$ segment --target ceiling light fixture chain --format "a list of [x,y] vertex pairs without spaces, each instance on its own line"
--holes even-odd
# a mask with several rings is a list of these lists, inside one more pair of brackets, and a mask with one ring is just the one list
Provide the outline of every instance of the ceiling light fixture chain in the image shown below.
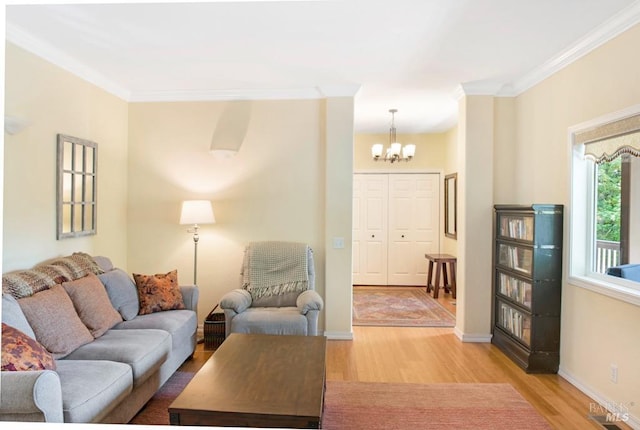
[[395,122],[395,113],[397,113],[397,109],[390,109],[389,111],[392,115],[389,133],[389,147],[383,157],[383,144],[379,143],[373,145],[371,149],[372,155],[374,161],[388,161],[392,163],[402,161],[410,161],[415,155],[415,144],[408,144],[403,147],[397,140]]

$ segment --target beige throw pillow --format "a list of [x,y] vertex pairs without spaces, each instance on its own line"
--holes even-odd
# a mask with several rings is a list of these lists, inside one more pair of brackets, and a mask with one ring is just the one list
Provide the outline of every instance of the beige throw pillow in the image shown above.
[[17,300],[22,310],[34,332],[38,341],[57,359],[65,356],[84,344],[91,342],[94,338],[78,316],[71,300],[62,285],[56,285],[51,288],[40,292],[32,296]]
[[91,333],[94,338],[102,336],[105,332],[118,323],[122,322],[122,318],[112,305],[104,286],[96,275],[91,274],[77,280],[63,283],[62,285],[71,299],[77,313],[81,320]]

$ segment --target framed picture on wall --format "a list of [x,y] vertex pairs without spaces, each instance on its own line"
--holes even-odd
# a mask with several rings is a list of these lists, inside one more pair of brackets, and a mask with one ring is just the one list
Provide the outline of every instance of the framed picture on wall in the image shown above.
[[57,140],[57,240],[62,239],[96,234],[97,219],[97,143],[86,140],[58,133]]

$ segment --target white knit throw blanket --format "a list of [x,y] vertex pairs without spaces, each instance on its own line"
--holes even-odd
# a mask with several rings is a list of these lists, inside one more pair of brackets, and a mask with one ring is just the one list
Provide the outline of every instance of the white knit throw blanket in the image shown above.
[[285,294],[290,292],[307,290],[309,285],[307,252],[309,246],[303,243],[270,241],[268,242],[251,242],[245,255],[246,260],[243,269],[243,287],[251,294],[254,299]]

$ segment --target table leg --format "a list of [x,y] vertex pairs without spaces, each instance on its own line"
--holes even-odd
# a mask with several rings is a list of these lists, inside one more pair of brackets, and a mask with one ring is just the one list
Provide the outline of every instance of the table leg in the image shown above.
[[430,260],[429,262],[427,280],[427,287],[426,292],[429,293],[430,293],[431,289],[433,286],[432,282],[433,268],[433,262]]
[[433,298],[438,298],[439,291],[440,285],[440,280],[441,264],[436,264],[436,278],[434,288],[434,293]]
[[451,282],[452,290],[452,296],[455,300],[457,292],[456,277],[456,262],[452,261],[450,264],[451,269],[451,273],[452,283]]
[[445,291],[445,292],[449,293],[450,291],[450,287],[447,272],[447,264],[446,262],[442,262],[442,267],[444,283],[443,284]]

